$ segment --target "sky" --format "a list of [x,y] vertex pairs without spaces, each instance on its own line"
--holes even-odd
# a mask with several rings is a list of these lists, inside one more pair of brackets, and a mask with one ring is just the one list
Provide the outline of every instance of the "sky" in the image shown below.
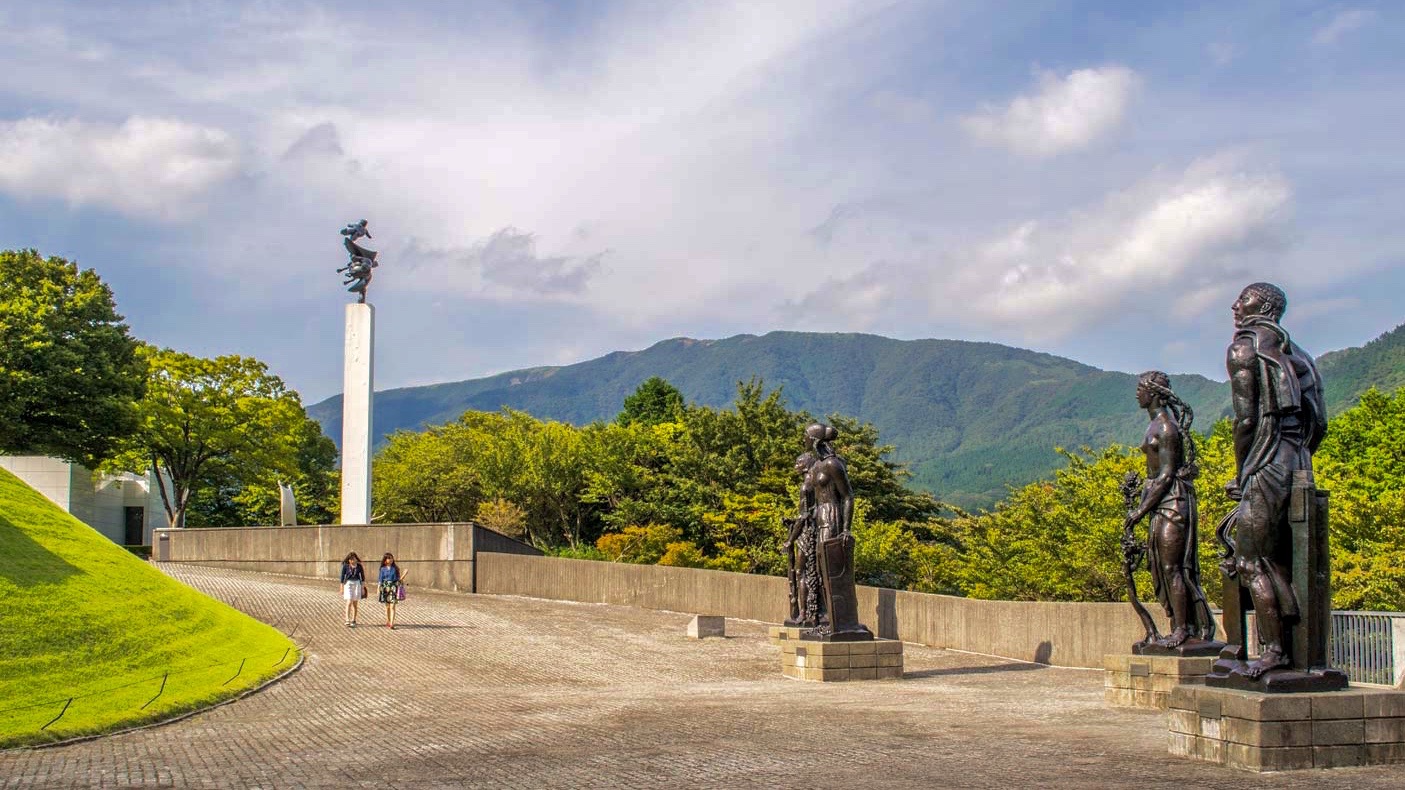
[[1405,321],[1405,7],[1390,2],[823,2],[699,0],[695,2],[95,2],[0,0],[0,245],[67,257],[103,276],[137,338],[202,356],[257,356],[310,403],[340,393],[344,292],[335,269],[347,262],[338,229],[365,217],[381,260],[369,293],[376,310],[377,389],[459,380],[527,367],[567,364],[676,337],[715,338],[783,329],[990,341],[1055,353],[1109,370],[1195,372],[1222,379],[1231,300],[1246,283],[1268,279],[1289,292],[1286,328],[1312,353],[1361,344]]

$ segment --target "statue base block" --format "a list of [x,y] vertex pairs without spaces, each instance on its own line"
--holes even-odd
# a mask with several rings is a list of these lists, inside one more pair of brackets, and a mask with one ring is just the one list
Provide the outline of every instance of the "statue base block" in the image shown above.
[[1391,764],[1405,764],[1405,692],[1355,687],[1340,691],[1293,694],[1277,694],[1184,684],[1170,692],[1168,714],[1170,754],[1252,771],[1272,771]]
[[1211,668],[1214,659],[1209,657],[1151,656],[1145,655],[1109,654],[1104,656],[1105,676],[1105,701],[1109,706],[1157,710],[1168,709],[1170,693],[1179,685],[1201,683]]
[[903,675],[903,645],[900,640],[872,639],[855,642],[822,642],[791,638],[777,639],[780,645],[782,673],[787,677],[803,680],[826,682],[862,680],[901,679]]
[[770,626],[768,630],[769,640],[778,647],[789,640],[800,640],[804,631],[808,628],[795,626]]
[[1218,657],[1225,646],[1223,642],[1192,638],[1175,647],[1170,647],[1154,644],[1137,644],[1132,646],[1132,652],[1137,655],[1148,656],[1211,657]]
[[1301,670],[1286,668],[1268,670],[1255,679],[1242,674],[1244,663],[1230,659],[1218,660],[1204,681],[1208,686],[1266,693],[1300,693],[1338,691],[1348,688],[1348,678],[1342,670],[1329,668],[1325,669]]

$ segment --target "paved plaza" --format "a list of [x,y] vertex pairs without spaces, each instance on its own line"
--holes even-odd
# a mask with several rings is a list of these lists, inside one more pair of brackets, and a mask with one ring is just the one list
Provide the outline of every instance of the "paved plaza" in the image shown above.
[[411,590],[396,631],[375,626],[383,612],[373,599],[362,609],[361,628],[343,627],[335,582],[166,565],[172,576],[295,634],[307,653],[304,668],[260,693],[180,722],[63,747],[0,752],[0,787],[419,788],[444,787],[906,787],[1399,788],[1405,780],[1401,766],[1257,775],[1171,758],[1162,715],[1105,708],[1101,672],[1043,667],[908,644],[904,680],[823,684],[784,679],[762,623],[728,621],[729,639],[687,640],[687,615],[609,606]]

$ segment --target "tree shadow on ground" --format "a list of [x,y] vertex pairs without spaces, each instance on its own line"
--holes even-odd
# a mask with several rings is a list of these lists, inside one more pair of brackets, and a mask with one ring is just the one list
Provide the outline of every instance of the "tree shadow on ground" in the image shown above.
[[5,558],[0,564],[0,576],[19,586],[30,584],[57,584],[71,576],[81,573],[80,569],[38,543],[5,516],[0,513],[0,555]]
[[452,624],[424,623],[406,624],[397,622],[395,626],[395,630],[430,630],[453,629],[471,629],[472,626]]

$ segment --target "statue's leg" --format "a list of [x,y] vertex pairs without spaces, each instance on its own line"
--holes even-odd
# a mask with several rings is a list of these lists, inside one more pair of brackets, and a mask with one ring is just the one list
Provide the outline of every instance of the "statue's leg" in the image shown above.
[[1284,609],[1279,593],[1282,584],[1275,584],[1273,564],[1277,555],[1281,538],[1279,522],[1286,516],[1287,485],[1286,476],[1279,467],[1271,465],[1257,473],[1246,487],[1240,504],[1239,537],[1241,577],[1248,589],[1254,608],[1261,651],[1258,658],[1247,665],[1246,674],[1255,678],[1270,669],[1288,665],[1290,661],[1286,651]]
[[1161,598],[1171,620],[1172,631],[1158,643],[1166,647],[1179,647],[1189,638],[1188,618],[1190,597],[1183,570],[1183,559],[1186,537],[1184,522],[1179,513],[1159,507],[1152,515],[1150,527],[1158,545],[1156,573],[1158,577]]

